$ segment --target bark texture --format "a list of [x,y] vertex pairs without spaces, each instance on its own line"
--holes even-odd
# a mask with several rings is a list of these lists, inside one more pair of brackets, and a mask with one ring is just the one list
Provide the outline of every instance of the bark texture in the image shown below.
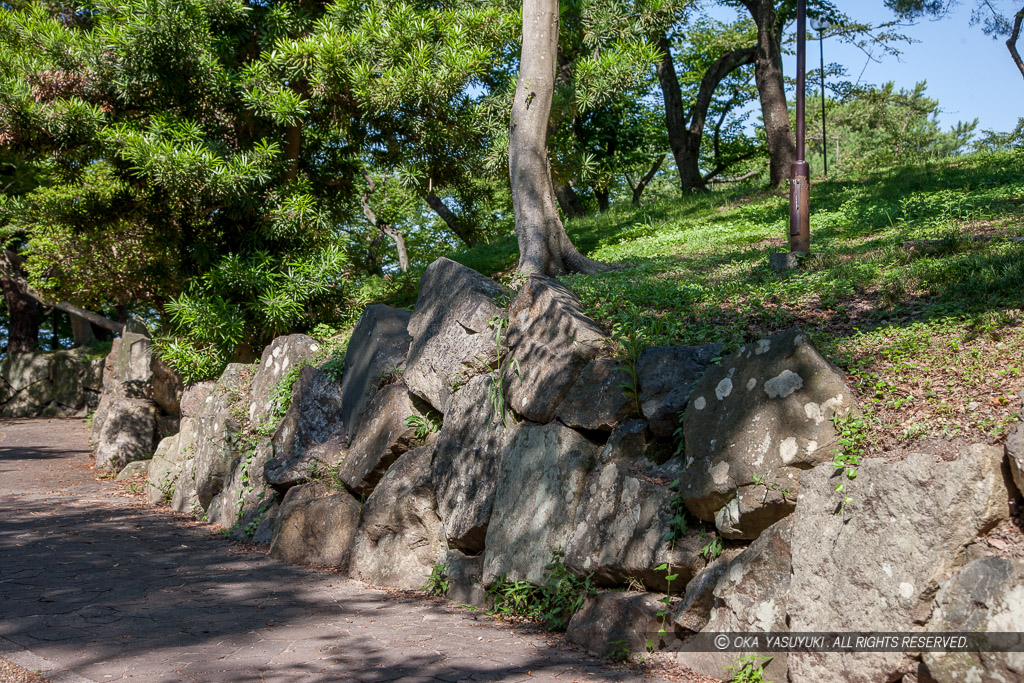
[[759,96],[770,159],[770,178],[772,187],[778,187],[790,177],[792,163],[796,157],[795,143],[790,126],[784,84],[781,51],[781,27],[778,23],[775,0],[743,0],[757,27],[758,34],[755,61],[755,77]]
[[27,284],[20,276],[20,257],[7,250],[3,250],[3,272],[0,276],[0,289],[3,293],[9,316],[7,353],[32,352],[36,350],[41,319],[40,307],[30,293]]
[[1024,63],[1017,49],[1016,44],[1019,37],[1024,19],[1024,6],[1015,16],[1010,37],[1007,39],[1006,44],[1014,63],[1024,78]]
[[563,272],[592,272],[608,268],[583,256],[572,244],[558,215],[546,144],[553,95],[557,56],[559,5],[557,0],[523,0],[523,37],[520,70],[511,113],[509,156],[510,179],[520,254],[519,272],[555,276]]

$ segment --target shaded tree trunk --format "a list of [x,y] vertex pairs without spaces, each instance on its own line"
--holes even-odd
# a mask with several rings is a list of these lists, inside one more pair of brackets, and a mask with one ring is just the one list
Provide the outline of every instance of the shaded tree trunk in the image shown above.
[[608,268],[583,256],[572,244],[558,215],[546,144],[553,94],[557,55],[559,7],[558,0],[522,0],[523,36],[519,75],[511,113],[509,151],[510,180],[520,254],[518,269],[520,273],[536,273],[555,276],[563,272],[594,272]]
[[424,197],[428,205],[446,224],[453,234],[454,234],[469,247],[473,247],[479,242],[476,231],[472,226],[466,225],[464,220],[453,212],[437,195],[432,192],[428,192]]
[[632,191],[632,206],[637,207],[641,206],[641,197],[647,186],[657,173],[661,167],[666,156],[662,153],[654,162],[646,174],[634,184],[632,180],[626,177]]
[[3,293],[9,316],[7,353],[34,352],[38,344],[39,329],[41,321],[41,312],[38,302],[30,293],[30,289],[24,280],[21,268],[21,258],[13,252],[5,249],[0,254],[0,289]]
[[602,213],[607,212],[610,207],[609,193],[607,189],[595,188],[594,190],[594,194],[598,202],[599,210]]
[[1015,15],[1011,33],[1006,42],[1007,47],[1010,53],[1014,63],[1024,78],[1024,63],[1017,49],[1016,44],[1020,35],[1021,29],[1024,22],[1024,6]]
[[560,208],[567,218],[576,218],[586,216],[586,209],[578,195],[570,185],[566,184],[555,184],[554,187],[557,201]]
[[755,77],[760,101],[770,160],[770,178],[772,187],[778,187],[790,177],[791,168],[796,156],[795,143],[789,121],[789,116],[784,85],[781,51],[781,26],[777,24],[777,14],[774,0],[741,0],[750,12],[757,28],[758,36],[755,61]]
[[87,320],[75,314],[69,314],[72,331],[72,336],[75,346],[79,347],[84,346],[88,346],[97,340],[91,323]]
[[666,126],[671,148],[680,176],[680,186],[683,193],[706,190],[705,180],[699,169],[699,160],[705,122],[716,89],[723,79],[740,67],[754,63],[756,51],[754,47],[730,51],[720,57],[703,75],[695,104],[688,111],[684,106],[680,87],[671,52],[671,44],[663,32],[657,42],[663,56],[657,67],[657,73],[661,87],[665,109]]
[[369,202],[370,196],[376,190],[376,185],[371,175],[364,170],[363,175],[368,185],[368,190],[360,196],[360,201],[363,212],[368,221],[382,233],[388,235],[395,244],[399,261],[400,272],[406,273],[409,268],[409,259],[406,244],[403,235],[389,223],[383,221],[379,221]]

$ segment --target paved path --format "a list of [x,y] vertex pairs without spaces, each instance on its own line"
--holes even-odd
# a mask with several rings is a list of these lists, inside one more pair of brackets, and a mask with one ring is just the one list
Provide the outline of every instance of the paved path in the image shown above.
[[80,420],[0,420],[0,656],[42,674],[51,681],[108,681],[129,678],[146,681],[295,681],[630,680],[639,677],[635,670],[611,667],[578,651],[549,645],[545,635],[530,634],[480,615],[424,600],[390,596],[334,574],[289,566],[242,550],[200,528],[117,495],[114,482],[94,480],[84,425]]

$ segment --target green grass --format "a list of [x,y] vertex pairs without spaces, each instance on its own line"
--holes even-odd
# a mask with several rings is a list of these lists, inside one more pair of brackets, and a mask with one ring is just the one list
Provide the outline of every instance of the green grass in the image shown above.
[[[827,356],[847,372],[863,403],[876,418],[882,447],[930,436],[996,439],[1010,425],[1019,402],[1024,344],[1021,307],[1024,290],[1024,243],[998,240],[978,241],[974,236],[1024,236],[1024,151],[963,157],[912,167],[885,169],[869,177],[815,183],[811,196],[812,261],[803,269],[782,277],[768,269],[768,252],[786,250],[789,198],[782,192],[732,190],[655,203],[639,208],[617,207],[604,214],[569,222],[566,227],[580,250],[618,268],[610,274],[565,276],[564,280],[580,297],[592,318],[620,336],[639,329],[653,344],[723,343],[732,348],[797,324],[804,327]],[[509,239],[453,256],[484,273],[508,273],[516,261],[515,239]],[[904,243],[927,240],[926,248],[910,248]]]

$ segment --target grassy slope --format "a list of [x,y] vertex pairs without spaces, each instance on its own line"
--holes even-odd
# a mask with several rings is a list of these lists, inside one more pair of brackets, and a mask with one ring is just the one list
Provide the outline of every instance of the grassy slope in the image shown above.
[[[797,324],[805,327],[822,351],[848,374],[869,414],[876,450],[910,446],[922,438],[997,440],[1014,421],[1020,401],[1024,352],[1024,243],[1000,240],[976,241],[972,236],[1024,236],[1024,151],[1013,154],[974,156],[918,167],[890,169],[862,179],[817,183],[812,190],[812,250],[819,256],[801,271],[783,277],[767,267],[769,250],[784,250],[788,224],[788,199],[780,194],[719,192],[635,208],[617,208],[603,215],[572,222],[567,226],[576,244],[590,256],[621,267],[612,274],[565,277],[593,317],[618,337],[643,337],[648,344],[696,344],[715,341],[734,347]],[[516,260],[514,239],[454,256],[458,260],[485,273],[509,272]],[[916,240],[940,240],[920,248],[904,244]]]

